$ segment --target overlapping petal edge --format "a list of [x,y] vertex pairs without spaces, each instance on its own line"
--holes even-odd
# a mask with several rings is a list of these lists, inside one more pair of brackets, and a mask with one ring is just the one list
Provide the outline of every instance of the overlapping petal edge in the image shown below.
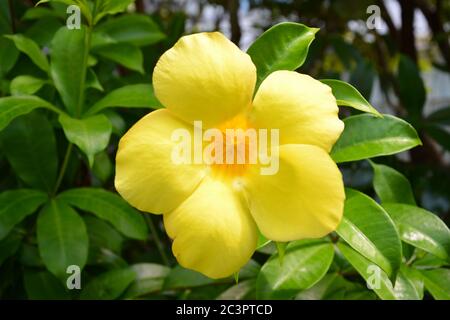
[[[328,154],[345,127],[337,115],[338,107],[329,87],[306,75],[290,71],[276,71],[265,79],[254,96],[256,69],[250,57],[221,34],[214,32],[196,34],[183,37],[159,59],[153,74],[154,93],[167,109],[154,111],[137,122],[121,139],[116,158],[115,187],[123,198],[140,210],[156,214],[163,214],[166,231],[173,240],[172,250],[179,263],[184,267],[198,271],[212,278],[222,278],[237,272],[251,257],[256,247],[258,230],[270,240],[285,241],[321,237],[335,230],[341,219],[345,195],[341,173]],[[240,179],[240,188],[234,188],[233,179],[218,179],[211,175],[206,164],[177,165],[171,162],[171,151],[174,146],[171,135],[174,129],[183,128],[192,132],[192,121],[200,120],[208,127],[217,127],[237,116],[244,116],[254,128],[280,129],[279,170],[275,175],[260,175],[257,165],[252,165]]]

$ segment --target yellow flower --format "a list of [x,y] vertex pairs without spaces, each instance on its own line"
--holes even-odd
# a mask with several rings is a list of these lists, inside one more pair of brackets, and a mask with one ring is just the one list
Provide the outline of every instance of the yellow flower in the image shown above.
[[[238,271],[250,258],[255,251],[259,230],[269,240],[284,241],[321,237],[335,230],[343,214],[344,191],[341,173],[328,154],[344,127],[337,115],[338,107],[329,87],[306,75],[288,71],[277,71],[268,76],[262,83],[255,95],[256,69],[250,57],[221,34],[215,32],[195,34],[183,37],[169,50],[162,55],[153,72],[153,83],[156,96],[166,108],[152,112],[136,123],[122,138],[117,152],[115,186],[123,198],[139,210],[163,215],[165,229],[173,241],[172,250],[179,263],[184,267],[198,271],[212,278],[226,277]],[[182,128],[194,135],[193,121],[202,121],[204,128],[232,129],[236,128],[279,129],[279,169],[275,175],[262,175],[260,171],[261,164],[215,164],[197,163],[175,164],[171,157],[175,143],[171,137],[174,130]]]

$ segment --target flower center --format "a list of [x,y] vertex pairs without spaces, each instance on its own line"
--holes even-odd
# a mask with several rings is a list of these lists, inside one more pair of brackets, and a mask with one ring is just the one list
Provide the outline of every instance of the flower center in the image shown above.
[[257,164],[258,148],[258,131],[250,125],[245,115],[239,115],[221,124],[217,129],[220,134],[220,139],[217,135],[215,141],[210,142],[215,146],[211,146],[209,150],[207,145],[204,150],[204,154],[209,155],[215,161],[209,161],[213,174],[223,177],[233,178],[244,174],[249,165]]

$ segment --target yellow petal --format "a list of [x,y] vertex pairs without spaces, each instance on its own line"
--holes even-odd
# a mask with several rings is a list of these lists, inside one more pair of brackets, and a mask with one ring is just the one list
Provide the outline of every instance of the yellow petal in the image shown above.
[[341,220],[345,195],[341,173],[328,154],[320,147],[309,145],[281,145],[279,149],[279,171],[273,175],[261,175],[257,166],[250,167],[250,173],[245,177],[244,186],[251,213],[263,235],[269,239],[277,241],[289,241],[307,238],[316,238],[321,237],[335,230]]
[[173,47],[162,55],[154,70],[153,77],[153,84],[156,96],[164,106],[186,121],[202,120],[205,126],[211,127],[234,116],[246,108],[250,106],[256,80],[256,69],[252,62],[250,57],[219,32],[200,33],[182,37]]
[[335,98],[332,94],[330,87],[306,75],[288,71],[277,71],[268,76],[260,86],[253,103],[253,107],[250,117],[256,126],[260,128],[275,128],[280,130],[280,144],[310,144],[319,146],[329,152],[344,128],[344,123],[337,117],[338,109]]
[[221,278],[232,275],[248,262],[256,247],[257,241],[257,229],[241,195],[237,194],[226,182],[206,177],[193,195],[172,212],[164,215],[164,223],[167,233],[174,241],[172,247],[173,253],[182,267],[195,270],[213,278]]
[[184,129],[193,136],[193,127],[175,117],[167,110],[161,109],[147,115],[140,120],[124,135],[120,141],[116,157],[116,167],[115,186],[120,195],[132,205],[140,210],[155,213],[163,213],[174,209],[192,193],[204,176],[204,169],[203,165],[185,164],[178,164],[172,160],[172,154],[177,142],[172,140],[172,133],[177,129]]

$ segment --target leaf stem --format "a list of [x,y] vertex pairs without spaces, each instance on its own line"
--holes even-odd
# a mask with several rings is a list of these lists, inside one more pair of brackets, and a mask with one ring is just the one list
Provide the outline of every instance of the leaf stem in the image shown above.
[[62,165],[59,173],[58,176],[54,189],[52,193],[52,197],[55,196],[62,182],[65,172],[67,168],[68,163],[73,146],[73,144],[71,143],[69,143],[66,151]]
[[150,214],[145,214],[144,217],[147,222],[148,225],[153,236],[153,240],[154,240],[158,250],[164,263],[166,266],[170,266],[170,263],[168,258],[166,254],[165,253],[163,245],[159,236],[155,225],[152,219],[149,215]]

